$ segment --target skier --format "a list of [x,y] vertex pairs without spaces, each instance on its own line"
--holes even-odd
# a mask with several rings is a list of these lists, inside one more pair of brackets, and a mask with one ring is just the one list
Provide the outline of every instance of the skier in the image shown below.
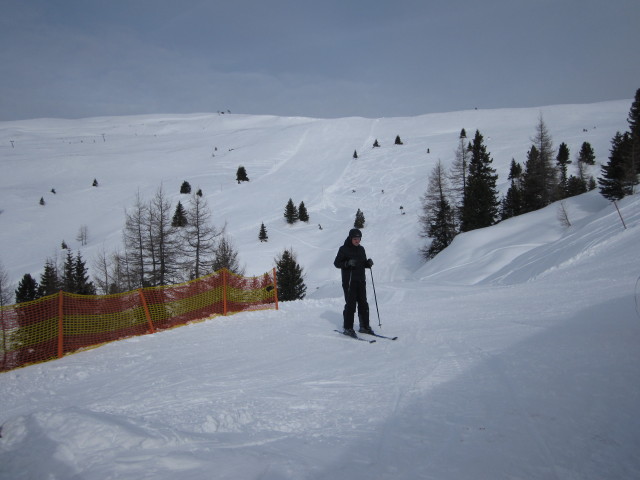
[[342,285],[346,302],[343,312],[343,326],[345,334],[355,337],[354,324],[354,317],[357,306],[359,322],[359,333],[375,334],[369,324],[369,308],[366,295],[366,281],[365,268],[370,268],[374,265],[372,259],[367,259],[365,250],[360,244],[362,232],[355,228],[350,230],[349,235],[339,250],[334,261],[334,266],[342,270]]

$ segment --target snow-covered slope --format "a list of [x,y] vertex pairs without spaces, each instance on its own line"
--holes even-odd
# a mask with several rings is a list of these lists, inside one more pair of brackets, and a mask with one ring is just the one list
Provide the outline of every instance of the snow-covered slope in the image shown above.
[[[63,239],[73,250],[80,249],[88,261],[104,248],[108,251],[120,247],[125,208],[132,208],[137,192],[149,200],[161,185],[174,203],[187,198],[178,193],[184,179],[204,192],[219,227],[225,224],[249,274],[260,274],[274,266],[273,257],[292,246],[305,270],[310,293],[336,276],[330,261],[351,227],[358,207],[364,212],[366,220],[363,243],[376,262],[380,278],[399,281],[413,274],[422,264],[417,253],[424,240],[418,237],[419,198],[425,193],[428,175],[439,158],[447,166],[452,161],[462,127],[470,139],[478,128],[495,162],[502,192],[506,192],[509,164],[513,158],[523,164],[541,114],[557,146],[567,142],[574,160],[583,141],[591,142],[599,162],[606,162],[613,134],[626,130],[630,100],[585,105],[555,106],[527,109],[477,110],[401,118],[349,118],[329,120],[259,116],[205,114],[117,117],[70,120],[47,119],[0,123],[0,259],[16,283],[26,272],[38,277],[47,257],[60,256]],[[297,205],[303,200],[311,216],[309,224],[286,225],[282,214],[289,197]],[[234,176],[239,165],[245,166],[251,181],[238,185]],[[89,231],[88,245],[83,247],[74,239],[83,224]],[[265,222],[270,241],[264,245],[257,240],[260,223]],[[405,145],[392,144],[399,134]],[[91,187],[94,177],[99,181],[99,188]],[[382,147],[371,148],[377,138]],[[360,158],[351,158],[355,149]],[[37,203],[42,196],[47,205]]]
[[[429,172],[435,160],[451,161],[460,129],[482,132],[503,181],[511,158],[522,161],[540,110],[556,142],[566,141],[574,156],[583,140],[590,142],[603,162],[615,130],[624,130],[630,101],[594,105],[550,107],[541,109],[462,112],[405,119],[356,119],[326,120],[203,115],[98,119],[78,121],[41,120],[0,125],[0,144],[11,137],[16,149],[2,151],[2,250],[15,246],[2,260],[15,277],[37,270],[63,237],[71,244],[81,223],[89,226],[90,244],[86,251],[118,243],[124,208],[131,204],[137,188],[149,197],[161,182],[177,192],[184,179],[203,189],[221,224],[225,219],[249,274],[271,269],[274,254],[292,245],[308,275],[309,299],[281,304],[280,310],[245,313],[114,343],[55,361],[0,374],[0,478],[7,479],[303,479],[591,479],[640,477],[640,319],[637,312],[640,229],[640,195],[629,197],[618,203],[628,229],[624,229],[615,209],[595,191],[564,202],[573,226],[564,228],[557,219],[557,205],[459,236],[448,249],[426,265],[419,261],[416,216]],[[373,259],[378,310],[369,284],[372,325],[383,334],[400,335],[398,341],[356,342],[331,331],[341,325],[342,298],[332,260],[359,207],[366,215],[363,243]],[[281,217],[288,197],[309,207],[311,224],[287,227]],[[233,180],[239,163],[246,166],[251,182],[239,186]],[[257,241],[258,226],[264,221],[271,239],[265,245]],[[31,241],[7,232],[7,227],[36,236]],[[396,133],[406,145],[392,146]],[[376,137],[383,147],[370,149]],[[45,194],[47,206],[36,203]],[[101,187],[90,187],[95,176]]]

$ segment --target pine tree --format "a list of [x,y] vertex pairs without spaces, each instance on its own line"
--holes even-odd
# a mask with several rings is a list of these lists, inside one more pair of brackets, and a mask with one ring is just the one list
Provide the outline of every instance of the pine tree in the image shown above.
[[297,262],[293,250],[285,250],[275,259],[276,265],[276,272],[278,291],[278,301],[289,301],[303,299],[306,294],[306,286],[304,283],[304,277],[303,270]]
[[456,228],[454,214],[449,198],[449,192],[450,190],[445,172],[439,160],[431,173],[429,178],[428,189],[422,199],[422,209],[423,213],[420,218],[422,237],[431,239],[430,244],[422,248],[421,252],[424,258],[428,260],[434,257],[441,251],[445,249],[453,240],[456,234]]
[[560,174],[557,196],[557,198],[562,199],[567,197],[567,179],[568,181],[567,173],[568,165],[571,164],[569,147],[563,142],[559,147],[558,153],[556,157],[556,162],[557,168]]
[[566,197],[570,197],[574,196],[579,195],[588,191],[588,186],[586,181],[580,176],[571,175],[567,181],[566,193]]
[[399,135],[397,135],[395,139],[395,140],[394,144],[397,145],[403,145],[403,142],[401,140]]
[[299,204],[298,211],[298,217],[300,221],[307,222],[309,221],[309,216],[306,208],[303,201]]
[[94,178],[93,183],[92,181],[92,186],[94,187],[98,187],[99,184],[98,183],[97,179]]
[[491,164],[492,160],[483,143],[483,137],[477,129],[474,139],[469,146],[470,156],[468,182],[461,213],[461,231],[466,232],[474,229],[486,227],[494,224],[497,218],[499,202],[497,196],[496,183],[498,178]]
[[299,219],[299,215],[298,210],[294,204],[291,198],[287,202],[285,209],[284,214],[285,219],[288,224],[293,224]]
[[261,225],[259,232],[259,236],[258,237],[261,242],[266,242],[268,241],[268,237],[266,228],[263,222]]
[[75,261],[71,252],[71,250],[67,250],[67,254],[64,262],[62,275],[60,279],[60,286],[62,290],[68,293],[76,293],[77,286],[76,285],[76,278]]
[[600,187],[600,193],[606,198],[613,201],[619,200],[625,196],[633,193],[633,187],[637,180],[632,161],[632,150],[633,148],[631,135],[628,131],[622,134],[618,131],[612,140],[612,146],[610,151],[609,162],[601,167],[602,175],[598,180]]
[[631,166],[632,170],[636,175],[640,174],[640,88],[635,92],[635,97],[629,112],[628,119],[628,123],[630,128],[631,144]]
[[246,170],[244,166],[239,166],[237,170],[236,177],[237,183],[239,184],[242,182],[249,181]]
[[375,139],[374,144],[373,142],[373,147],[376,148],[376,147],[380,147],[378,140],[379,139]]
[[180,194],[190,194],[191,192],[191,186],[188,181],[184,180],[182,184],[180,190]]
[[363,213],[360,209],[357,209],[356,216],[355,214],[354,228],[358,228],[359,229],[364,228],[365,222],[365,217]]
[[522,166],[513,159],[512,159],[509,176],[510,186],[505,197],[502,202],[501,219],[503,220],[522,214],[524,211],[524,206],[522,182]]
[[60,289],[60,285],[57,273],[57,269],[54,263],[51,259],[47,259],[45,264],[43,273],[41,274],[40,281],[38,289],[38,296],[41,297],[51,295],[57,293]]
[[586,165],[595,165],[595,159],[596,159],[594,150],[589,142],[583,142],[580,150],[578,156],[578,162],[582,163]]
[[523,174],[523,197],[524,213],[537,210],[546,206],[545,199],[544,168],[538,150],[534,144],[527,154],[527,160],[525,163],[525,170]]
[[179,228],[187,226],[188,222],[186,215],[186,211],[180,201],[178,201],[171,223],[172,227],[176,227]]
[[39,202],[40,205],[43,206],[45,205],[45,201],[43,197],[42,196]]
[[31,275],[27,273],[23,277],[20,281],[17,288],[15,292],[15,299],[16,303],[22,303],[38,299],[38,285],[35,279]]
[[92,281],[90,281],[85,262],[82,258],[81,254],[78,250],[74,263],[74,281],[76,290],[72,293],[83,295],[96,295],[96,290]]

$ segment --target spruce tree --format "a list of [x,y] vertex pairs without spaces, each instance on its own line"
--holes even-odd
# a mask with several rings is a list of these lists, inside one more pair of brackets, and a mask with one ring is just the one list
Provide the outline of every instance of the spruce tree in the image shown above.
[[502,202],[501,219],[503,220],[522,214],[524,211],[524,206],[522,182],[522,168],[521,164],[512,159],[509,176],[510,186],[505,197]]
[[379,143],[377,139],[376,138],[373,144],[373,147],[376,148],[376,147],[380,147]]
[[291,198],[287,202],[285,209],[284,214],[285,219],[288,224],[293,224],[299,219],[299,215],[298,210],[294,204]]
[[82,257],[80,252],[78,250],[74,263],[74,275],[75,279],[74,281],[76,290],[72,293],[83,295],[96,295],[96,290],[94,284],[89,278],[88,271],[85,262]]
[[558,170],[560,174],[557,197],[562,199],[567,197],[567,179],[568,181],[567,173],[568,165],[571,164],[569,147],[563,142],[559,147],[558,153],[556,157],[556,163]]
[[628,116],[628,123],[630,128],[631,144],[631,167],[635,175],[640,174],[640,88],[635,92],[635,97]]
[[261,242],[266,242],[268,241],[268,237],[266,228],[263,222],[261,224],[258,237]]
[[364,228],[365,222],[365,218],[363,212],[359,209],[358,208],[355,216],[354,227],[359,229]]
[[403,142],[401,140],[399,135],[397,135],[395,139],[395,140],[394,144],[397,145],[403,145]]
[[173,216],[171,226],[179,228],[187,226],[188,222],[185,209],[184,208],[180,201],[179,201],[177,205]]
[[538,150],[534,144],[527,154],[527,159],[525,163],[525,169],[523,175],[523,201],[524,209],[523,213],[534,211],[546,206],[545,199],[544,167]]
[[633,186],[637,181],[637,177],[634,171],[632,160],[632,150],[633,148],[631,135],[628,131],[623,134],[617,132],[613,139],[608,163],[602,166],[602,176],[597,180],[600,187],[600,193],[606,198],[613,201],[619,200],[625,196],[633,193]]
[[182,184],[180,190],[180,194],[190,194],[191,192],[191,186],[188,181],[184,180]]
[[571,175],[567,182],[566,192],[566,196],[569,197],[579,195],[588,191],[588,186],[586,181],[579,176]]
[[71,250],[67,250],[67,254],[64,262],[62,275],[60,281],[60,286],[62,290],[68,293],[76,293],[76,280],[75,261],[71,252]]
[[276,265],[276,272],[278,295],[278,301],[289,301],[303,299],[306,294],[306,286],[304,282],[304,277],[303,270],[297,262],[293,250],[285,250],[275,259]]
[[20,281],[17,288],[15,292],[15,299],[16,303],[22,303],[38,299],[38,285],[35,279],[31,275],[27,273],[23,277]]
[[578,162],[582,163],[586,165],[595,165],[595,159],[596,159],[594,150],[589,142],[583,142],[580,150],[578,156]]
[[497,217],[499,204],[496,187],[497,177],[495,170],[491,165],[493,161],[483,142],[483,137],[477,129],[474,139],[469,146],[470,156],[468,182],[461,213],[461,231],[464,232],[493,225]]
[[359,158],[358,157],[357,151],[355,150],[354,149],[353,158],[355,159]]
[[298,217],[300,221],[307,222],[309,221],[309,216],[306,208],[303,201],[299,204],[298,211]]
[[38,289],[38,296],[41,297],[51,295],[56,293],[60,290],[60,286],[58,277],[57,273],[57,269],[54,263],[51,259],[47,259],[45,264],[43,273],[41,274],[40,281]]

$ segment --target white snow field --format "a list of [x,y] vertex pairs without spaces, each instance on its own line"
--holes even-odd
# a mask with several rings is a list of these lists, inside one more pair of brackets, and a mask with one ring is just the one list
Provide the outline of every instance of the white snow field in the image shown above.
[[[566,228],[558,219],[558,204],[459,237],[430,263],[421,261],[418,216],[429,173],[438,159],[450,165],[463,127],[470,140],[479,128],[500,176],[500,192],[506,192],[510,159],[523,163],[541,113],[556,146],[565,141],[574,159],[583,141],[592,143],[599,163],[606,163],[612,135],[625,130],[631,100],[585,105],[444,113],[408,118],[330,120],[237,115],[165,115],[64,120],[47,119],[0,123],[0,259],[14,283],[26,272],[38,277],[48,256],[61,257],[62,239],[89,260],[101,250],[119,248],[125,208],[132,207],[137,190],[148,200],[161,184],[176,205],[183,179],[203,190],[218,226],[225,224],[249,276],[272,269],[275,256],[291,246],[305,272],[308,295],[304,300],[280,303],[280,309],[217,317],[172,330],[116,342],[60,359],[0,374],[0,478],[40,480],[382,479],[479,480],[589,480],[640,478],[640,320],[638,312],[640,265],[640,194],[618,202],[626,230],[614,206],[595,191],[564,201],[572,225]],[[343,302],[338,270],[331,264],[359,209],[366,215],[362,244],[375,263],[368,280],[372,327],[384,335],[399,335],[398,341],[357,342],[332,331],[341,327]],[[282,215],[288,199],[306,202],[310,223],[287,226]],[[75,237],[82,224],[88,226],[89,244],[81,247]],[[237,185],[234,172],[243,164],[251,181]],[[269,242],[257,241],[261,221],[267,227]],[[397,134],[405,145],[392,145]]]

